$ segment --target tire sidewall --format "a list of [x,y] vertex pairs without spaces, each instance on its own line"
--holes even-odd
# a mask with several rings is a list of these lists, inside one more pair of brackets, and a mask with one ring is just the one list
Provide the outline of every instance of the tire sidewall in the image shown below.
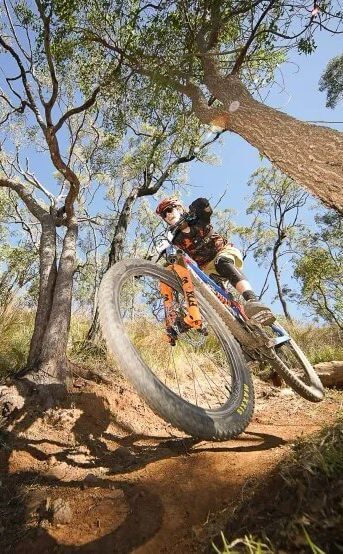
[[122,261],[112,267],[105,275],[99,291],[99,305],[100,319],[108,347],[117,357],[124,374],[152,409],[165,419],[192,436],[207,439],[223,439],[241,433],[252,417],[254,405],[254,396],[251,375],[238,344],[208,302],[196,293],[201,308],[210,320],[217,336],[226,352],[231,364],[234,390],[229,402],[218,410],[207,410],[191,404],[177,395],[162,383],[144,362],[135,349],[125,331],[120,311],[120,293],[123,283],[131,276],[139,274],[153,275],[178,290],[182,290],[177,278],[168,270],[151,262],[140,260]]

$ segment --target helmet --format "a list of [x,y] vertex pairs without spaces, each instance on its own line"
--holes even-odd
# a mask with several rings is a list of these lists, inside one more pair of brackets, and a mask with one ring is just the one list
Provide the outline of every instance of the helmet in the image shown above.
[[177,197],[169,197],[164,199],[157,205],[156,212],[157,215],[161,216],[164,210],[169,207],[178,207],[184,210],[184,209],[180,201]]

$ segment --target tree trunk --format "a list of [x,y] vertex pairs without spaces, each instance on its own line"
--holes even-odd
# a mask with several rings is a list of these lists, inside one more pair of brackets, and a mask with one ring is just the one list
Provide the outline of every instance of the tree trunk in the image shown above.
[[59,263],[56,280],[53,292],[53,298],[49,320],[43,338],[38,366],[36,371],[31,376],[32,380],[36,383],[42,384],[65,383],[69,376],[66,354],[70,324],[72,297],[73,277],[75,269],[77,226],[74,222],[67,230],[64,238],[62,251]]
[[285,316],[288,321],[292,323],[292,319],[288,311],[287,303],[286,302],[284,298],[280,281],[277,252],[281,243],[276,243],[273,250],[273,259],[272,266],[278,293],[278,296]]
[[57,272],[56,263],[56,227],[49,215],[42,221],[42,228],[40,240],[40,272],[39,295],[33,334],[31,339],[30,348],[28,359],[28,368],[33,368],[37,366],[40,357],[43,339],[48,323],[51,311],[52,304]]
[[193,101],[194,111],[201,121],[205,123],[217,123],[221,126],[238,134],[254,146],[276,166],[287,175],[305,187],[314,195],[318,197],[328,206],[343,214],[343,137],[342,133],[328,128],[302,122],[276,109],[266,106],[254,99],[236,75],[223,78],[208,70],[206,74],[206,84],[211,94],[221,101],[225,111],[220,115],[220,110],[212,110],[217,114],[214,120],[210,110],[202,103],[198,103],[196,97]]
[[133,205],[139,195],[139,188],[134,188],[126,199],[124,203],[123,207],[120,213],[119,218],[115,230],[113,240],[112,240],[107,269],[122,259],[124,248],[124,243],[127,231],[131,216],[132,210]]
[[[130,221],[133,205],[139,195],[139,188],[134,188],[126,199],[122,208],[115,230],[111,245],[107,267],[107,270],[118,261],[122,259],[126,234],[128,226]],[[88,332],[87,340],[92,341],[98,336],[100,328],[98,308],[96,308],[92,323]]]

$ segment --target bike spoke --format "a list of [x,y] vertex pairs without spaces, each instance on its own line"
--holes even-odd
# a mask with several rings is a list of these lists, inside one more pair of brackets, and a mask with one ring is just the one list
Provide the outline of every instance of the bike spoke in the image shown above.
[[[176,394],[196,406],[211,409],[215,409],[225,404],[230,396],[231,392],[231,368],[225,351],[212,326],[210,321],[206,322],[207,336],[194,329],[180,329],[176,331],[174,347],[168,340],[165,324],[164,304],[160,292],[159,280],[150,275],[138,278],[129,278],[122,288],[122,296],[120,300],[121,312],[126,331],[137,352],[156,377]],[[186,314],[186,309],[183,294],[174,291],[172,308],[176,311],[181,322]]]
[[[211,379],[210,375],[203,370],[201,366],[198,366],[198,371],[202,373],[209,386],[210,390],[212,391],[212,395],[216,397],[219,405],[221,404],[221,403],[222,398],[224,390],[223,392],[222,382],[218,385],[213,379]],[[200,380],[198,380],[199,386],[201,390]]]

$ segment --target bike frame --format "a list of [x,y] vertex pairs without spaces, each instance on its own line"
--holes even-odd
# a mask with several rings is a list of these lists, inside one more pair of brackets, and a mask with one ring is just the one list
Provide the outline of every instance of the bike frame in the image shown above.
[[199,267],[194,261],[185,254],[183,256],[188,267],[205,283],[209,285],[214,291],[219,300],[223,303],[232,314],[236,318],[242,318],[245,322],[248,318],[245,314],[243,307],[239,303],[235,301],[232,294],[228,291],[226,291],[221,287],[203,271]]
[[[226,309],[230,312],[233,317],[241,323],[244,323],[249,320],[245,314],[243,306],[241,306],[239,302],[235,301],[232,294],[228,291],[226,291],[215,282],[211,277],[201,270],[194,260],[191,259],[185,252],[171,244],[166,248],[165,252],[167,259],[173,261],[169,267],[172,269],[178,257],[182,259],[184,265],[189,271],[190,275],[193,273],[204,283],[210,286],[210,287],[220,302],[225,305]],[[273,346],[276,347],[289,341],[290,337],[285,329],[278,323],[275,323],[270,326],[276,336],[273,340]],[[187,292],[184,290],[185,299],[188,306]]]

